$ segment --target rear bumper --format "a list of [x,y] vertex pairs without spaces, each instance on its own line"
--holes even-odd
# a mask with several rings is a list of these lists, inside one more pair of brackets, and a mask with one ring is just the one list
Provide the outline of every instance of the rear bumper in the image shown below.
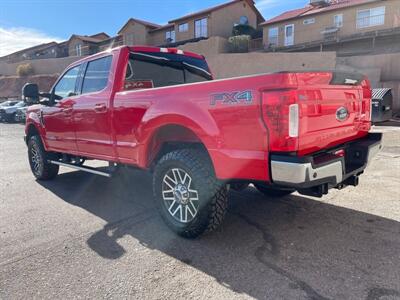
[[[351,184],[357,181],[358,176],[362,173],[374,156],[379,152],[382,147],[381,141],[382,137],[382,133],[370,133],[365,138],[347,143],[339,147],[326,152],[304,157],[296,157],[280,155],[271,155],[271,177],[274,184],[299,189],[306,189],[324,185],[325,189]],[[337,155],[338,151],[343,152],[343,156]]]

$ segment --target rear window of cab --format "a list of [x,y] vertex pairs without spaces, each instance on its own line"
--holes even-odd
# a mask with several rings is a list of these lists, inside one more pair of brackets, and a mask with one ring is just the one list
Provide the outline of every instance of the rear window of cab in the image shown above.
[[191,57],[179,54],[166,53],[160,52],[132,52],[130,55],[125,78],[124,90],[133,90],[149,88],[153,88],[192,83],[212,80],[212,76],[205,60]]

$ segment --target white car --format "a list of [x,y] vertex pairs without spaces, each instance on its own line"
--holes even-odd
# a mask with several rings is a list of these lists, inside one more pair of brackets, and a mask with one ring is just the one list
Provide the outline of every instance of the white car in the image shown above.
[[22,108],[28,105],[23,101],[7,101],[1,104],[0,107],[0,121],[11,122],[15,121],[15,116],[18,108]]
[[21,101],[19,100],[10,100],[0,103],[0,108],[8,106],[12,106],[18,103],[19,102]]

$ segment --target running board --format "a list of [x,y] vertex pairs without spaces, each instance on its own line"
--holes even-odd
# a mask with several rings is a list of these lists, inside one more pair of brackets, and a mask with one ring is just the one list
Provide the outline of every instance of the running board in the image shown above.
[[50,160],[47,162],[54,164],[62,166],[67,167],[74,169],[79,170],[90,173],[106,177],[110,178],[111,176],[112,178],[112,174],[107,172],[101,171],[98,170],[98,169],[90,167],[76,166],[78,165],[70,164],[66,163],[57,161]]

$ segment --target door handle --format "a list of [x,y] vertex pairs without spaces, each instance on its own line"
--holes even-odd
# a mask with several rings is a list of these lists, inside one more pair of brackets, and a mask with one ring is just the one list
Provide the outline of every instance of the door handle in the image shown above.
[[71,113],[72,111],[72,107],[68,107],[66,108],[62,108],[61,111],[65,113]]
[[105,104],[103,103],[98,103],[100,104],[96,104],[94,108],[95,111],[99,113],[105,112],[107,108]]

